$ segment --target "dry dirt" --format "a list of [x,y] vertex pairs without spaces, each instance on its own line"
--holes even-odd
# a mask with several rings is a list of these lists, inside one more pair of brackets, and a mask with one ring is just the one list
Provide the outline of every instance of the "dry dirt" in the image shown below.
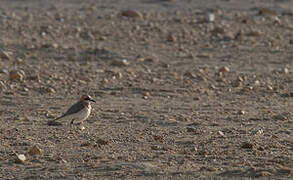
[[[201,179],[248,179],[252,178],[269,179],[288,179],[293,177],[293,111],[293,79],[292,49],[293,45],[293,21],[292,2],[284,0],[249,1],[223,0],[111,0],[107,1],[97,0],[34,0],[18,1],[2,0],[0,11],[0,157],[0,179]],[[65,120],[61,126],[48,126],[47,121],[59,116],[85,92],[96,99],[91,116],[84,124],[85,129],[81,131],[78,125],[71,126]],[[42,151],[39,156],[29,152],[34,145]],[[16,162],[16,155],[24,154],[27,159],[23,162]]]

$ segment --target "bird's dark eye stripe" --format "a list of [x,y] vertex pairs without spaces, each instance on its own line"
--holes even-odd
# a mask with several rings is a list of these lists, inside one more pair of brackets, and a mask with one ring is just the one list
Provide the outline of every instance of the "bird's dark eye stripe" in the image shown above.
[[86,100],[90,100],[90,98],[88,97],[86,98],[84,99]]

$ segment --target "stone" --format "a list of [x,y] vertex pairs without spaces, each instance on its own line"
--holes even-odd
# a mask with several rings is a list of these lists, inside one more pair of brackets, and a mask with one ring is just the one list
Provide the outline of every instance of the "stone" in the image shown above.
[[20,164],[24,163],[26,160],[26,156],[23,154],[16,154],[15,163]]
[[140,12],[133,10],[125,10],[121,12],[121,16],[129,17],[134,18],[142,18],[142,14]]
[[43,151],[36,145],[34,145],[30,150],[28,153],[30,156],[39,155],[43,155]]
[[17,70],[13,70],[9,72],[9,77],[11,81],[23,81],[24,79],[24,72],[22,71]]

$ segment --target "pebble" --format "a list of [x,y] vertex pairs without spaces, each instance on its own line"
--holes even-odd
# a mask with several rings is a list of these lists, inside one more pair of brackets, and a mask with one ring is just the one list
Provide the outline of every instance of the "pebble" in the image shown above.
[[4,82],[0,80],[0,92],[6,89],[7,88]]
[[176,37],[174,35],[170,34],[167,36],[167,41],[170,42],[175,42],[176,41]]
[[248,149],[253,149],[254,146],[255,145],[249,142],[244,142],[241,146],[241,148]]
[[255,86],[260,86],[260,84],[261,84],[259,80],[256,80],[254,83]]
[[137,11],[133,10],[125,10],[121,12],[121,16],[129,17],[134,18],[142,18],[143,17],[141,13]]
[[11,81],[23,81],[24,77],[24,72],[22,71],[17,70],[13,70],[9,72],[9,77]]
[[267,85],[267,89],[269,90],[273,90],[273,87],[271,85]]
[[52,46],[55,50],[56,49],[60,46],[56,43],[53,43]]
[[101,145],[108,145],[110,142],[108,140],[98,139],[96,142],[96,144]]
[[8,74],[8,70],[6,69],[0,69],[0,73],[7,74]]
[[58,122],[54,120],[50,120],[52,121],[48,121],[47,124],[49,126],[62,126],[62,123]]
[[245,35],[250,36],[258,37],[263,35],[264,33],[258,30],[251,30],[250,32]]
[[242,110],[238,111],[239,116],[240,115],[243,115],[247,113],[243,110]]
[[225,137],[225,135],[222,131],[218,131],[218,134],[223,137]]
[[52,94],[56,93],[55,89],[54,89],[50,87],[49,87],[45,90],[49,93],[53,93]]
[[0,58],[3,59],[7,60],[11,60],[11,55],[12,53],[1,50],[0,51]]
[[30,150],[28,153],[30,156],[39,155],[43,155],[43,153],[42,149],[41,149],[36,145],[34,145]]
[[289,69],[288,68],[284,68],[283,71],[286,75],[287,74],[289,73]]
[[229,67],[225,66],[223,68],[222,66],[219,70],[220,73],[225,73],[230,72],[230,71]]
[[212,30],[211,31],[212,35],[224,34],[225,33],[225,29],[221,27],[216,27]]
[[17,154],[15,159],[15,163],[20,164],[24,163],[26,160],[26,156],[23,154]]
[[259,15],[270,16],[276,16],[277,14],[277,12],[273,10],[266,8],[261,8],[258,13]]
[[112,66],[123,67],[124,66],[128,66],[130,63],[125,59],[121,60],[113,60],[111,63]]
[[207,16],[206,20],[207,18],[207,22],[214,22],[215,20],[215,14],[211,13],[208,13]]

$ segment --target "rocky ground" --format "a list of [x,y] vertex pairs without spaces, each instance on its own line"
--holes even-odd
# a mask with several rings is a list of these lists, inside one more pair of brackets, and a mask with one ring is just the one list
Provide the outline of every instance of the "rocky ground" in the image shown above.
[[[241,178],[280,179],[288,179],[293,177],[293,98],[293,65],[292,61],[293,35],[293,6],[291,1],[283,1],[189,0],[122,0],[118,1],[86,0],[66,0],[62,1],[34,0],[18,1],[2,0],[0,12],[0,157],[0,179],[7,179],[170,179],[237,179]],[[85,129],[81,130],[78,125],[70,126],[68,121],[63,121],[61,126],[48,126],[47,122],[59,116],[82,95],[88,93],[96,100],[91,116],[84,124]]]

